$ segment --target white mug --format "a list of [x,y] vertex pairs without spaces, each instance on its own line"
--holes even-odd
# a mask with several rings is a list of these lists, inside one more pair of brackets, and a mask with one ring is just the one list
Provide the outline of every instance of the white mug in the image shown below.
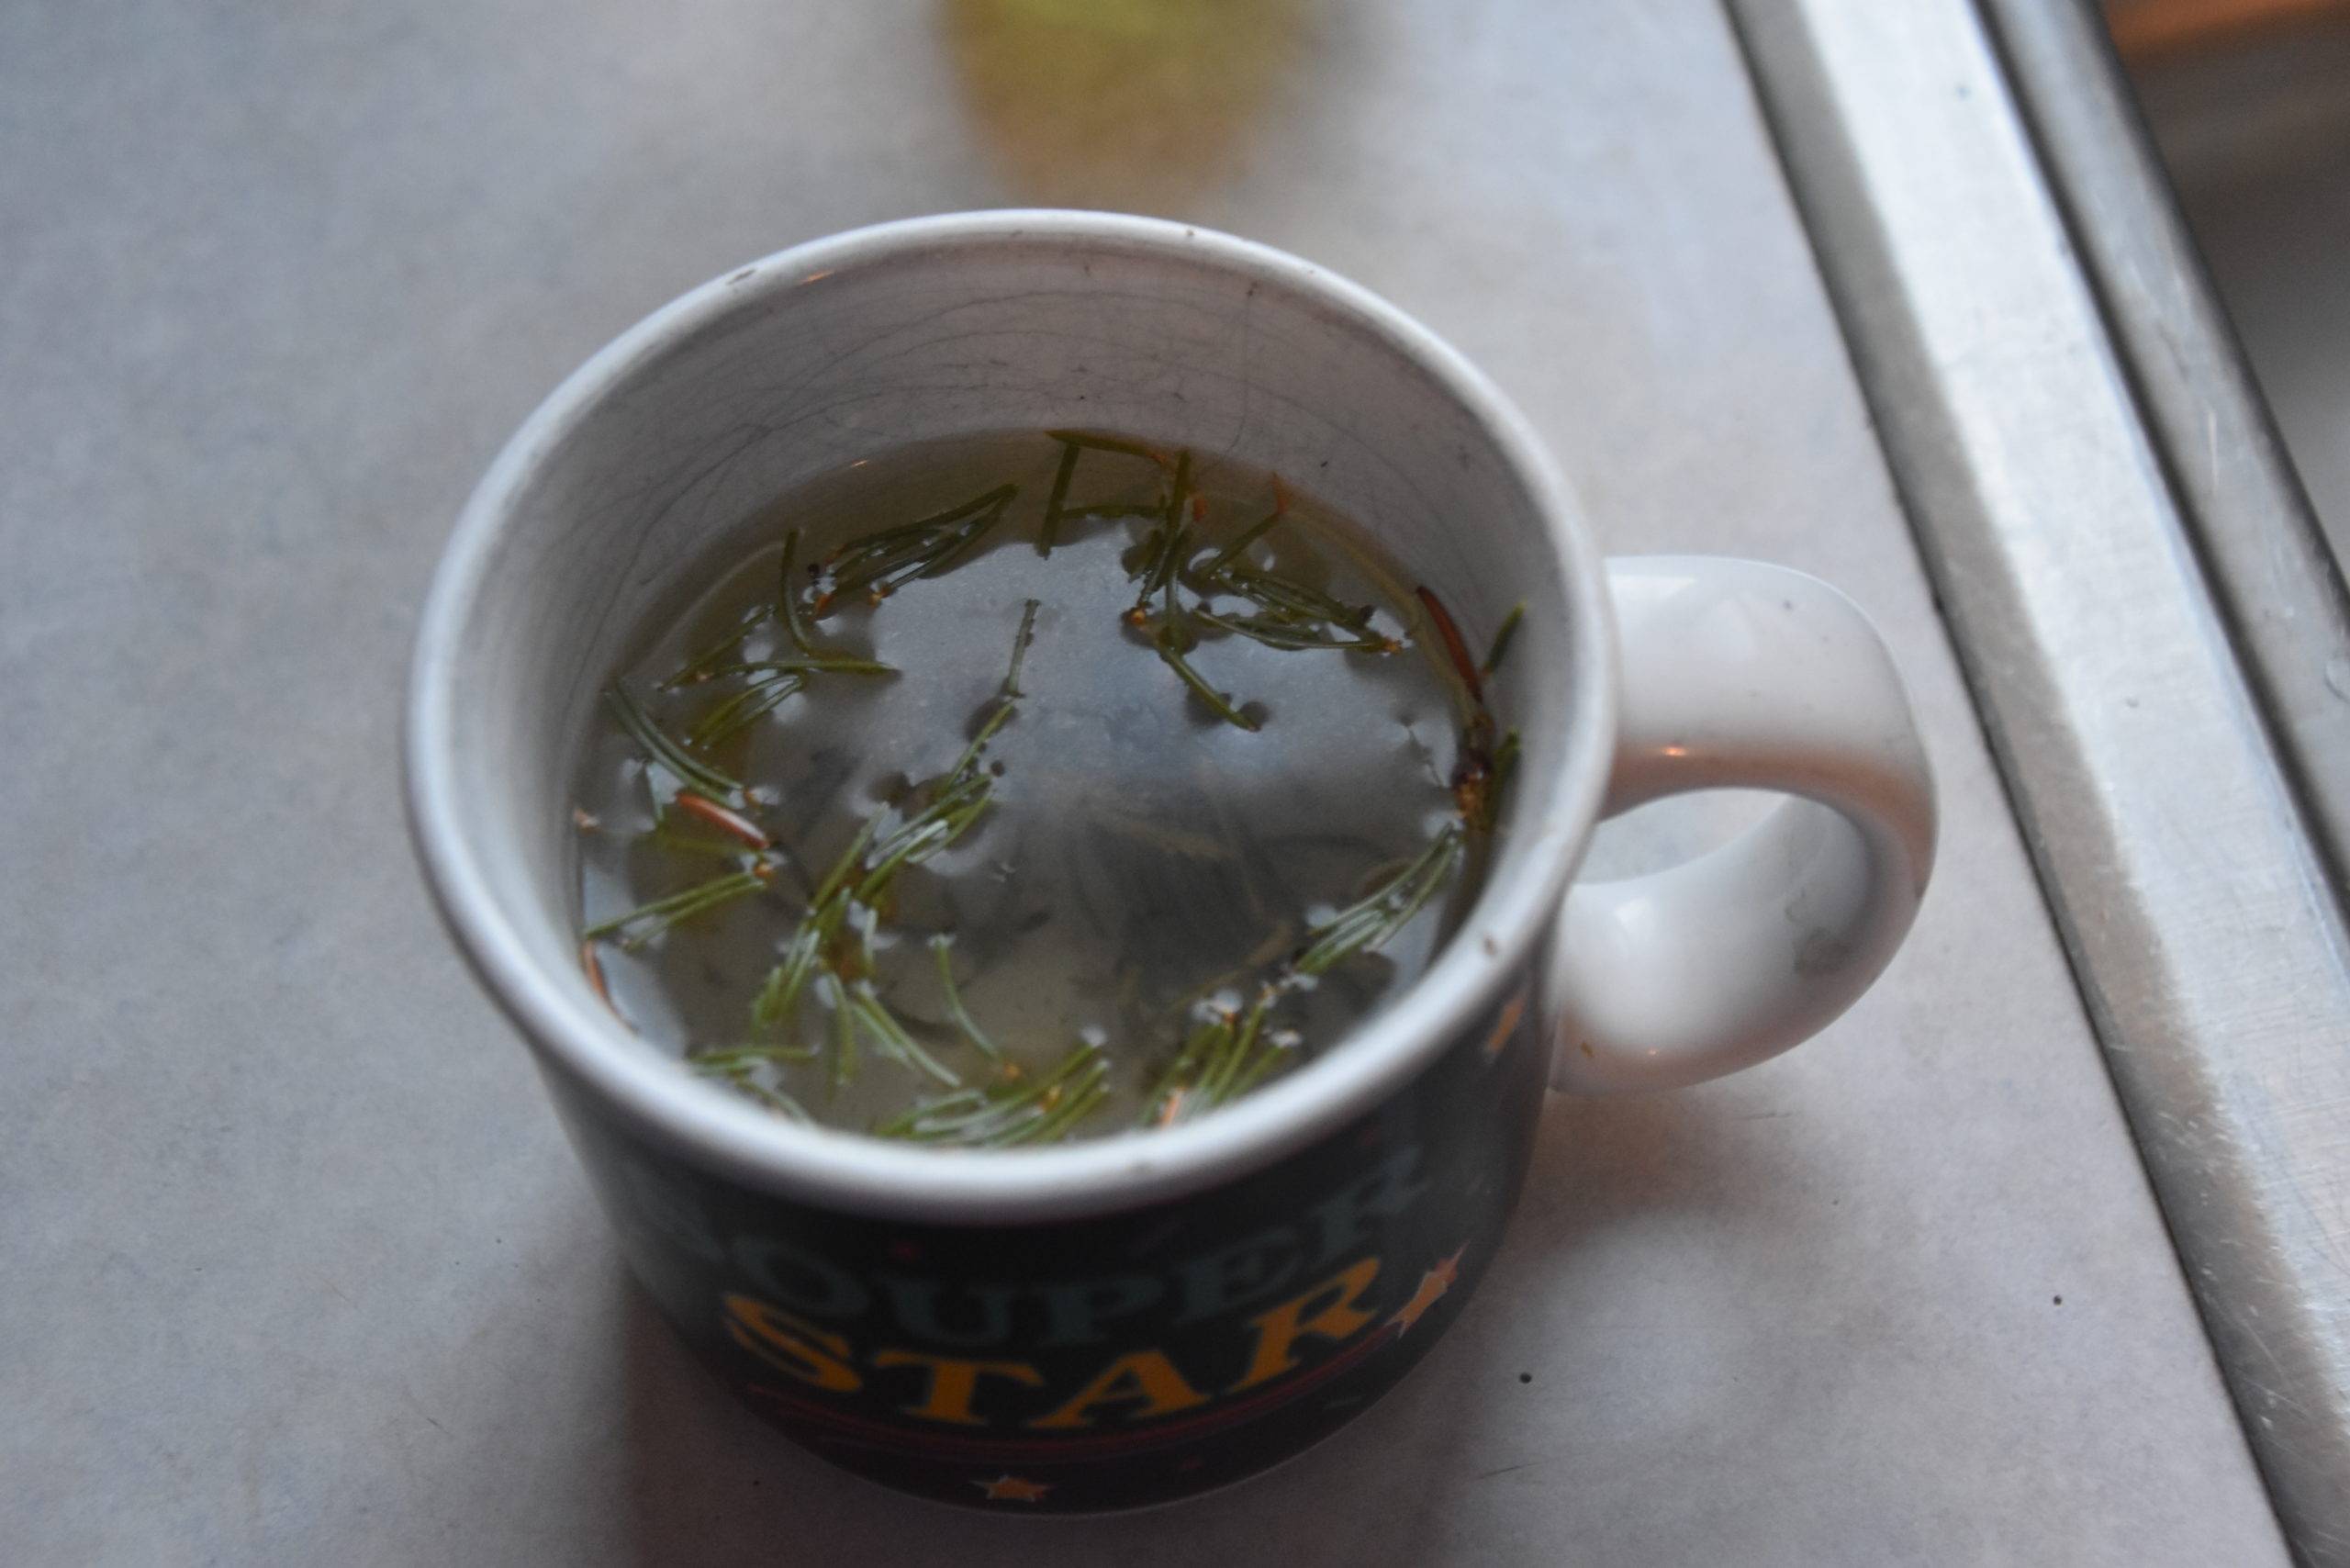
[[[981,1506],[1083,1510],[1168,1501],[1273,1464],[1357,1414],[1424,1351],[1481,1273],[1522,1178],[1544,1082],[1583,1093],[1674,1088],[1756,1062],[1819,1030],[1876,979],[1910,926],[1934,852],[1934,790],[1900,681],[1868,621],[1835,589],[1787,568],[1704,556],[1601,560],[1575,505],[1521,416],[1463,359],[1393,307],[1306,263],[1244,241],[1158,220],[1098,214],[996,211],[898,222],[813,242],[733,272],[664,308],[593,358],[524,423],[468,504],[432,591],[419,640],[408,733],[408,800],[421,861],[462,950],[529,1041],[636,1271],[690,1342],[797,1440],[890,1484]],[[1443,599],[1477,644],[1521,600],[1528,609],[1496,702],[1525,739],[1490,873],[1456,934],[1417,983],[1323,1057],[1196,1124],[1046,1148],[942,1151],[786,1123],[684,1070],[619,1025],[579,972],[565,801],[574,753],[629,633],[758,506],[815,475],[902,441],[1068,425],[1119,430],[1297,476]],[[1662,795],[1730,786],[1789,797],[1740,838],[1687,865],[1623,882],[1572,881],[1599,820]]]

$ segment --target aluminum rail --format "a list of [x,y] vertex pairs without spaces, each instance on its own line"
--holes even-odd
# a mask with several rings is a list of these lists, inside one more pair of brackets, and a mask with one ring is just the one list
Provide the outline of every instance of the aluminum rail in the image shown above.
[[2046,0],[1975,9],[1963,0],[1729,0],[1825,278],[2133,1130],[2284,1528],[2302,1562],[2350,1565],[2350,947],[2336,876],[2342,819],[2326,771],[2340,760],[2340,695],[2319,692],[2339,631],[2341,597],[2258,405],[2132,130],[2098,154],[2078,145],[2127,115],[2109,59],[2085,53]]

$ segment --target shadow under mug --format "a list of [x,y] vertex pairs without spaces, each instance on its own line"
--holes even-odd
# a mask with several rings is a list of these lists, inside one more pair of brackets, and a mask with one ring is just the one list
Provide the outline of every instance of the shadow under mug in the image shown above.
[[[914,219],[821,240],[740,269],[666,307],[595,356],[525,421],[469,501],[431,590],[416,654],[406,742],[409,813],[426,874],[462,952],[526,1038],[632,1268],[677,1328],[739,1394],[811,1450],[894,1487],[981,1507],[1078,1511],[1158,1504],[1242,1478],[1292,1455],[1366,1408],[1441,1335],[1489,1260],[1523,1177],[1546,1083],[1583,1092],[1670,1088],[1748,1065],[1818,1031],[1874,980],[1909,927],[1933,856],[1933,788],[1902,687],[1874,629],[1832,588],[1788,569],[1709,557],[1601,561],[1568,494],[1519,414],[1460,357],[1393,307],[1304,262],[1238,239],[1132,216],[1009,211]],[[932,1150],[784,1122],[665,1058],[613,1018],[579,971],[567,809],[575,747],[627,636],[744,518],[807,478],[905,441],[1067,425],[1128,431],[1298,476],[1447,603],[1476,644],[1520,600],[1528,613],[1494,705],[1526,738],[1492,870],[1460,927],[1420,981],[1334,1050],[1214,1115],[1175,1128],[1031,1150]],[[1729,786],[1789,797],[1742,837],[1687,865],[1625,881],[1569,886],[1596,822],[1659,795]]]

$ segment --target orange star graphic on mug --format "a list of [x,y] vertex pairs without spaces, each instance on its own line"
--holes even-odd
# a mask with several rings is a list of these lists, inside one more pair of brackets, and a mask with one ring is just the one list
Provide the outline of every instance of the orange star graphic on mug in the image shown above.
[[1051,1484],[1040,1484],[1007,1473],[990,1481],[979,1480],[971,1482],[990,1500],[1009,1500],[1033,1503],[1040,1501],[1052,1488]]
[[1407,1331],[1446,1293],[1458,1278],[1458,1264],[1465,1249],[1465,1246],[1424,1273],[1415,1293],[1393,1316],[1389,1321],[1396,1325],[1400,1333]]
[[1515,1032],[1525,1013],[1528,992],[1522,988],[1505,1005],[1483,1047],[1483,1057],[1488,1062],[1497,1058]]

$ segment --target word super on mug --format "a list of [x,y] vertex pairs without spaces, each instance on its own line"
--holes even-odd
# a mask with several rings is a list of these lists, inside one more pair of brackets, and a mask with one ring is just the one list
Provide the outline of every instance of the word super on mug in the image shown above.
[[[459,946],[527,1039],[632,1266],[669,1319],[733,1387],[795,1439],[844,1466],[907,1491],[986,1508],[1072,1512],[1166,1502],[1259,1472],[1337,1428],[1395,1383],[1449,1324],[1492,1257],[1525,1170],[1546,1083],[1583,1093],[1673,1088],[1758,1061],[1820,1029],[1877,977],[1910,925],[1933,855],[1933,789],[1901,685],[1874,631],[1846,599],[1807,576],[1744,561],[1670,557],[1605,561],[1521,415],[1452,351],[1389,305],[1306,263],[1247,241],[1150,219],[1094,214],[1001,211],[900,222],[813,242],[735,271],[662,309],[594,357],[525,422],[469,501],[431,592],[417,650],[406,745],[409,804],[422,863]],[[578,968],[567,808],[570,759],[622,639],[761,502],[881,445],[1013,429],[1115,429],[1303,475],[1480,636],[1526,603],[1508,679],[1525,745],[1490,875],[1427,975],[1336,1048],[1216,1114],[1163,1130],[1023,1150],[929,1149],[787,1122],[683,1070],[615,1020]],[[1627,881],[1569,885],[1599,818],[1668,793],[1725,786],[1783,791],[1789,799],[1741,837],[1690,864]]]

